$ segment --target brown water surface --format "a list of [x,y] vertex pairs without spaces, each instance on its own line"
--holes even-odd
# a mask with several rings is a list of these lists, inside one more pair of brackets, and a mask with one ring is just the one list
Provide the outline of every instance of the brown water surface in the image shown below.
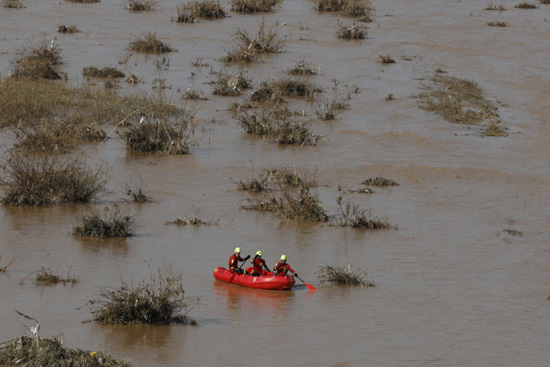
[[[0,249],[3,263],[17,257],[6,273],[0,273],[0,342],[26,332],[14,308],[41,320],[41,335],[48,338],[62,332],[67,346],[109,352],[140,366],[547,366],[550,359],[550,266],[550,197],[548,186],[550,179],[550,63],[550,5],[534,10],[513,9],[514,1],[500,1],[509,9],[503,12],[486,11],[484,1],[437,2],[424,0],[375,1],[376,21],[369,24],[369,38],[351,43],[334,37],[339,16],[315,13],[309,0],[284,1],[273,13],[265,14],[266,25],[278,24],[278,32],[287,39],[286,51],[245,67],[255,84],[279,76],[303,58],[322,73],[317,79],[327,97],[356,85],[362,93],[351,94],[350,109],[341,113],[336,121],[314,121],[314,130],[328,138],[317,147],[282,147],[244,134],[227,111],[234,99],[211,96],[210,67],[195,68],[191,63],[201,57],[217,71],[237,26],[255,33],[262,16],[231,14],[227,19],[187,24],[170,22],[178,2],[161,0],[154,12],[128,13],[122,0],[105,0],[95,4],[26,0],[22,9],[0,8],[0,72],[7,76],[17,48],[56,36],[70,84],[85,83],[81,74],[83,66],[116,66],[144,80],[136,88],[121,83],[121,92],[144,90],[151,94],[154,78],[166,79],[166,94],[177,104],[187,87],[203,91],[211,100],[192,103],[205,123],[196,131],[201,144],[190,156],[130,156],[116,134],[98,149],[94,146],[81,148],[92,163],[106,161],[113,169],[108,188],[94,204],[48,208],[0,208]],[[231,179],[248,179],[263,168],[283,164],[316,169],[321,199],[329,214],[336,214],[337,186],[355,190],[364,179],[380,175],[396,180],[401,186],[376,189],[373,195],[350,194],[354,201],[397,224],[398,230],[369,231],[280,221],[263,214],[239,210],[244,196]],[[97,296],[100,286],[119,286],[121,277],[135,284],[166,263],[183,275],[186,294],[201,301],[190,313],[201,326],[106,326],[82,322],[91,316],[83,304]],[[413,97],[438,67],[457,77],[475,80],[496,104],[511,136],[504,138],[482,138],[478,128],[448,123],[438,116],[419,109]],[[215,282],[211,274],[216,266],[225,266],[236,244],[247,254],[261,250],[270,265],[284,253],[303,279],[320,289],[312,294],[300,283],[290,292],[255,291]],[[155,202],[125,205],[141,223],[137,235],[126,240],[75,239],[70,233],[78,215],[125,198],[124,185],[142,180]],[[166,55],[170,61],[169,70],[156,71],[153,56],[134,54],[122,65],[131,37],[152,30],[179,50]],[[376,288],[340,288],[319,285],[315,273],[321,265],[347,265],[365,270]],[[38,287],[28,275],[44,266],[74,274],[81,280],[73,286]],[[190,229],[164,225],[166,220],[193,215],[193,207],[218,224]],[[82,32],[71,36],[56,33],[60,24],[76,25]],[[398,63],[382,66],[377,56],[391,54]],[[292,106],[312,115],[310,104],[292,100]],[[491,20],[506,20],[508,28],[486,26]],[[398,100],[384,101],[391,92]],[[10,129],[1,134],[9,142]],[[226,69],[237,74],[238,66]]]

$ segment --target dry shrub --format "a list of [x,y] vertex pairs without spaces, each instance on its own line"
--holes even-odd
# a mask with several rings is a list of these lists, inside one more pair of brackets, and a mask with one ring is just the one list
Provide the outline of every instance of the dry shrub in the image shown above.
[[[15,259],[16,258],[11,258],[13,259],[9,261],[7,265],[0,267],[0,272],[5,272],[13,263]],[[0,261],[2,258],[2,254],[0,251]]]
[[102,0],[67,0],[67,1],[75,3],[98,3]]
[[220,1],[206,0],[202,0],[198,1],[191,1],[185,4],[176,7],[177,17],[171,20],[181,23],[194,23],[196,18],[215,19],[225,18],[226,16],[225,12],[219,2]]
[[244,76],[242,72],[236,75],[232,75],[223,70],[222,70],[214,74],[216,75],[216,79],[209,82],[214,87],[213,93],[214,95],[229,96],[236,96],[240,95],[242,90],[251,88],[252,81]]
[[349,103],[347,103],[344,97],[340,95],[336,95],[333,99],[326,99],[317,101],[314,108],[314,112],[317,116],[319,118],[323,120],[332,120],[336,118],[335,114],[338,111],[344,110],[349,108]]
[[196,304],[197,300],[189,302],[184,298],[184,291],[182,283],[182,274],[175,275],[169,265],[163,269],[158,269],[157,274],[151,274],[148,282],[144,280],[136,286],[127,283],[122,280],[122,284],[119,288],[101,287],[99,298],[89,302],[92,316],[92,320],[105,324],[156,324],[189,323],[196,326],[196,321],[187,316],[188,311]]
[[134,51],[138,52],[149,53],[163,53],[172,52],[176,50],[170,45],[161,41],[157,36],[156,32],[149,32],[136,37],[135,37],[133,41],[129,43],[129,48]]
[[100,213],[92,213],[81,217],[80,220],[81,224],[73,227],[73,235],[103,238],[122,237],[128,237],[133,235],[137,226],[135,219],[130,215],[123,213],[118,209],[112,210],[107,210],[107,213],[102,216]]
[[326,12],[336,12],[346,16],[363,17],[370,17],[372,12],[371,1],[369,0],[313,0],[315,4],[315,9],[319,11]]
[[[255,192],[270,191],[276,191],[281,185],[293,188],[301,185],[306,186],[309,188],[317,186],[317,182],[315,180],[315,175],[306,170],[299,170],[295,167],[279,166],[272,168],[263,170],[261,174],[257,177],[254,175],[248,182],[244,182],[241,180],[238,182],[234,181],[237,185],[239,190]],[[305,181],[301,178],[303,177],[309,178]]]
[[389,55],[379,55],[379,59],[380,63],[385,64],[391,64],[396,63],[395,59],[394,59]]
[[23,8],[24,6],[20,0],[2,0],[2,6],[8,8]]
[[304,60],[306,59],[302,59],[302,60],[296,63],[293,68],[288,71],[289,74],[296,75],[306,76],[317,75],[319,72],[310,67],[310,65]]
[[320,268],[317,274],[318,278],[322,284],[328,284],[345,285],[358,286],[373,286],[375,285],[366,281],[367,273],[362,271],[356,271],[352,269],[352,265],[348,263],[348,265],[340,267],[336,267],[327,265]]
[[83,75],[87,77],[102,78],[110,78],[108,77],[117,78],[121,78],[126,77],[124,73],[114,67],[103,67],[99,68],[95,66],[83,67]]
[[542,4],[550,4],[550,0],[540,0],[538,1]]
[[337,37],[344,39],[365,39],[367,35],[367,29],[365,26],[354,23],[350,25],[345,25],[338,21],[338,27],[336,33]]
[[281,96],[290,97],[304,97],[313,101],[317,93],[321,93],[322,89],[306,79],[292,77],[294,78],[283,78],[278,80],[263,82],[258,90],[254,91],[251,97],[251,101],[260,103],[271,102],[271,103],[279,101]]
[[149,11],[153,10],[156,5],[156,1],[146,0],[128,0],[127,5],[127,10],[134,11]]
[[483,135],[485,136],[496,137],[505,137],[509,135],[506,128],[500,124],[498,123],[492,123],[483,131]]
[[233,35],[235,45],[222,60],[226,62],[251,62],[259,55],[269,53],[278,53],[283,51],[285,40],[281,38],[273,27],[266,29],[264,19],[262,19],[256,37],[254,38],[248,34],[246,30],[240,29]]
[[3,200],[5,204],[21,206],[50,206],[65,203],[89,202],[104,186],[106,182],[106,175],[104,169],[100,168],[94,171],[90,169],[79,158],[65,158],[57,156],[52,157],[24,156],[16,152],[12,152],[2,165],[7,177],[7,182],[5,187]]
[[396,186],[400,185],[395,181],[381,176],[376,176],[378,177],[369,178],[363,181],[362,184],[368,186]]
[[336,223],[341,226],[356,228],[373,229],[385,229],[394,227],[389,222],[387,218],[383,218],[372,215],[372,210],[360,208],[359,205],[355,204],[348,198],[345,202],[340,195],[337,200],[339,213],[336,219]]
[[166,154],[190,154],[191,150],[197,146],[198,142],[192,138],[196,123],[194,112],[184,109],[177,109],[176,115],[168,115],[167,113],[154,115],[151,119],[144,120],[137,124],[130,126],[123,136],[125,139],[129,150],[137,152],[154,152]]
[[276,216],[286,219],[293,219],[316,222],[326,222],[330,219],[325,212],[316,192],[312,192],[312,187],[315,186],[315,175],[304,169],[298,179],[294,179],[297,185],[289,185],[285,174],[281,175],[273,175],[275,192],[269,196],[254,200],[248,199],[248,205],[241,206],[244,209],[271,213]]
[[503,5],[497,5],[490,1],[485,8],[485,10],[502,11],[506,10],[506,7]]
[[75,33],[79,33],[80,31],[77,27],[76,25],[72,25],[68,26],[64,25],[59,25],[57,31],[60,33],[67,33],[71,34]]
[[503,21],[490,21],[492,22],[488,22],[489,27],[490,26],[501,27],[506,27],[508,25],[507,22]]
[[23,77],[33,79],[48,79],[52,80],[61,79],[58,69],[60,64],[62,63],[61,54],[61,49],[53,42],[49,44],[47,41],[43,41],[36,45],[27,45],[16,51],[17,58],[12,62],[13,70],[12,77],[19,78]]
[[524,9],[536,9],[539,7],[534,4],[533,4],[526,2],[522,2],[514,6],[515,8]]
[[185,100],[208,100],[208,97],[201,91],[196,91],[191,89],[187,89],[184,93],[182,97]]
[[422,109],[435,112],[450,122],[472,125],[480,124],[486,121],[492,123],[498,119],[497,108],[493,103],[485,99],[483,91],[474,81],[436,74],[432,79],[433,84],[425,87],[428,90],[419,95],[419,104]]
[[69,349],[56,339],[45,339],[40,337],[34,338],[21,336],[8,343],[4,343],[0,351],[0,364],[13,366],[18,365],[29,367],[41,367],[45,366],[68,367],[78,366],[85,367],[94,367],[98,366],[107,367],[130,367],[131,365],[124,361],[116,359],[103,351],[91,352],[89,350],[73,349]]
[[281,0],[232,0],[230,3],[230,11],[245,13],[268,12],[272,11],[272,10]]
[[144,183],[138,183],[140,184],[129,186],[131,185],[126,185],[125,187],[126,195],[130,196],[133,202],[141,203],[148,202],[152,201],[151,197],[145,193],[144,187]]
[[184,216],[183,218],[179,218],[179,217],[175,219],[166,221],[165,223],[166,225],[170,225],[185,226],[191,226],[189,225],[196,226],[206,225],[208,226],[212,224],[212,221],[204,221],[202,218],[202,214],[200,210],[198,209],[193,208],[194,212],[194,216],[190,217]]
[[79,281],[75,276],[70,276],[70,269],[68,274],[64,277],[58,274],[50,268],[46,268],[42,267],[42,269],[36,274],[35,281],[38,283],[46,285],[67,284],[73,284]]
[[251,134],[270,137],[275,142],[279,144],[306,145],[315,145],[321,136],[315,134],[311,131],[309,122],[300,119],[291,112],[286,107],[278,106],[268,106],[252,113],[242,112],[237,118],[240,125],[242,126],[246,133]]

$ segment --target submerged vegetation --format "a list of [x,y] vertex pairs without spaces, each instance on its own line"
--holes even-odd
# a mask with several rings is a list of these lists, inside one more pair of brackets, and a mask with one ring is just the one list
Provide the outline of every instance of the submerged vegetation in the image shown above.
[[196,326],[196,321],[186,315],[198,300],[188,302],[184,297],[184,291],[182,283],[182,274],[176,275],[169,266],[150,275],[149,281],[142,281],[136,287],[123,281],[120,288],[102,287],[98,298],[89,302],[93,321],[105,324],[156,324],[189,323]]
[[322,284],[328,284],[345,285],[354,286],[369,286],[374,287],[374,284],[369,282],[366,280],[367,274],[366,272],[353,270],[351,264],[347,264],[346,266],[338,267],[330,266],[328,265],[320,267],[319,271],[317,273],[318,278]]
[[61,52],[60,48],[52,41],[49,45],[47,41],[43,41],[36,45],[26,45],[16,51],[17,58],[12,62],[13,68],[12,76],[16,78],[23,77],[33,79],[48,79],[52,80],[61,79],[59,67],[62,63]]
[[232,0],[230,3],[230,11],[245,13],[270,12],[281,0]]
[[134,218],[130,215],[123,213],[117,208],[113,210],[107,210],[107,213],[103,215],[97,212],[82,216],[80,220],[81,224],[73,227],[73,235],[104,238],[121,237],[128,237],[133,235],[137,226]]
[[83,75],[89,77],[102,78],[106,78],[110,77],[115,78],[121,78],[125,77],[125,73],[113,67],[101,67],[99,68],[95,66],[83,67]]
[[514,6],[515,8],[524,9],[536,9],[539,7],[534,4],[527,2],[522,2]]
[[92,352],[88,350],[74,349],[69,349],[63,344],[63,340],[49,339],[38,337],[34,338],[22,336],[7,343],[4,343],[0,349],[0,364],[12,366],[19,365],[29,367],[55,366],[60,367],[71,367],[75,366],[90,367],[102,366],[105,367],[130,367],[131,365],[124,361],[116,359],[102,351]]
[[337,199],[338,208],[339,212],[336,221],[338,225],[346,227],[369,229],[386,229],[394,227],[390,223],[387,218],[378,217],[373,215],[371,209],[364,209],[354,203],[349,199],[345,200],[345,202],[341,196]]
[[213,92],[214,95],[229,96],[237,96],[241,94],[242,90],[248,89],[251,87],[252,81],[244,76],[244,72],[241,72],[236,75],[232,75],[223,70],[215,73],[216,79],[210,82],[214,89]]
[[181,23],[191,23],[195,22],[196,18],[214,19],[218,19],[226,17],[225,11],[218,1],[208,0],[193,0],[176,7],[177,17],[172,20]]
[[344,39],[365,39],[367,36],[367,28],[363,25],[352,23],[351,25],[347,25],[343,24],[338,20],[338,27],[336,33],[336,37]]
[[282,52],[285,42],[285,40],[279,36],[278,32],[272,26],[267,30],[263,18],[256,35],[256,37],[249,35],[248,31],[239,28],[233,36],[234,40],[234,45],[232,49],[227,51],[227,55],[223,58],[223,62],[253,62],[260,54],[275,53]]
[[32,156],[26,156],[13,151],[3,165],[3,169],[7,176],[7,182],[4,192],[3,202],[8,205],[27,206],[50,206],[65,203],[89,202],[104,186],[106,182],[106,174],[104,169],[100,168],[93,170],[87,167],[84,162],[77,158],[64,158],[56,156],[50,157]]
[[156,32],[148,32],[134,38],[134,40],[130,42],[129,47],[132,51],[147,53],[155,53],[159,54],[162,53],[166,53],[176,51],[171,45],[160,40],[157,36]]
[[73,284],[79,281],[75,276],[70,276],[70,270],[66,277],[64,277],[58,274],[50,268],[46,268],[42,267],[42,269],[36,274],[35,281],[38,283],[46,285],[65,284]]
[[3,7],[10,8],[23,8],[24,6],[20,0],[2,0],[1,4]]
[[156,5],[156,1],[148,0],[127,0],[127,10],[134,11],[149,11],[153,10]]
[[75,33],[79,33],[80,31],[77,27],[76,25],[72,25],[68,26],[64,25],[59,25],[57,31],[60,33],[67,33],[71,34]]
[[[12,260],[11,260],[6,264],[8,265],[0,266],[0,272],[5,272],[13,263],[15,259],[16,258],[12,258]],[[0,261],[2,258],[2,254],[0,251]]]
[[396,181],[380,176],[375,176],[377,177],[369,178],[367,179],[362,182],[363,185],[370,186],[399,186],[399,185]]

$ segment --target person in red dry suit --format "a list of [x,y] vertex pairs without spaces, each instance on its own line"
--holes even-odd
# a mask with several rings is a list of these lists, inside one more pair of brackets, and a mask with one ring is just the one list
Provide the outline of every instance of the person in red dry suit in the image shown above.
[[269,272],[269,269],[264,259],[262,259],[262,252],[258,250],[255,256],[251,261],[253,265],[252,276],[257,276],[262,275],[262,270],[264,267],[266,271]]
[[290,265],[286,263],[287,258],[286,255],[282,255],[279,262],[275,265],[274,270],[276,276],[286,276],[288,272],[289,271],[295,275],[298,278],[298,274],[292,269]]
[[240,253],[241,251],[240,247],[236,247],[235,249],[235,253],[229,258],[229,268],[230,272],[235,273],[242,274],[243,270],[239,268],[238,264],[239,262],[243,262],[249,259],[251,255],[249,255],[245,258],[244,259],[240,257]]

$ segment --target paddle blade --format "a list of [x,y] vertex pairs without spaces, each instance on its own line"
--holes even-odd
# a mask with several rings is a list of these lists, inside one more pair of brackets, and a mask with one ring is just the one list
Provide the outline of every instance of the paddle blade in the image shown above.
[[304,282],[304,283],[308,289],[312,291],[316,291],[317,289],[312,285]]

